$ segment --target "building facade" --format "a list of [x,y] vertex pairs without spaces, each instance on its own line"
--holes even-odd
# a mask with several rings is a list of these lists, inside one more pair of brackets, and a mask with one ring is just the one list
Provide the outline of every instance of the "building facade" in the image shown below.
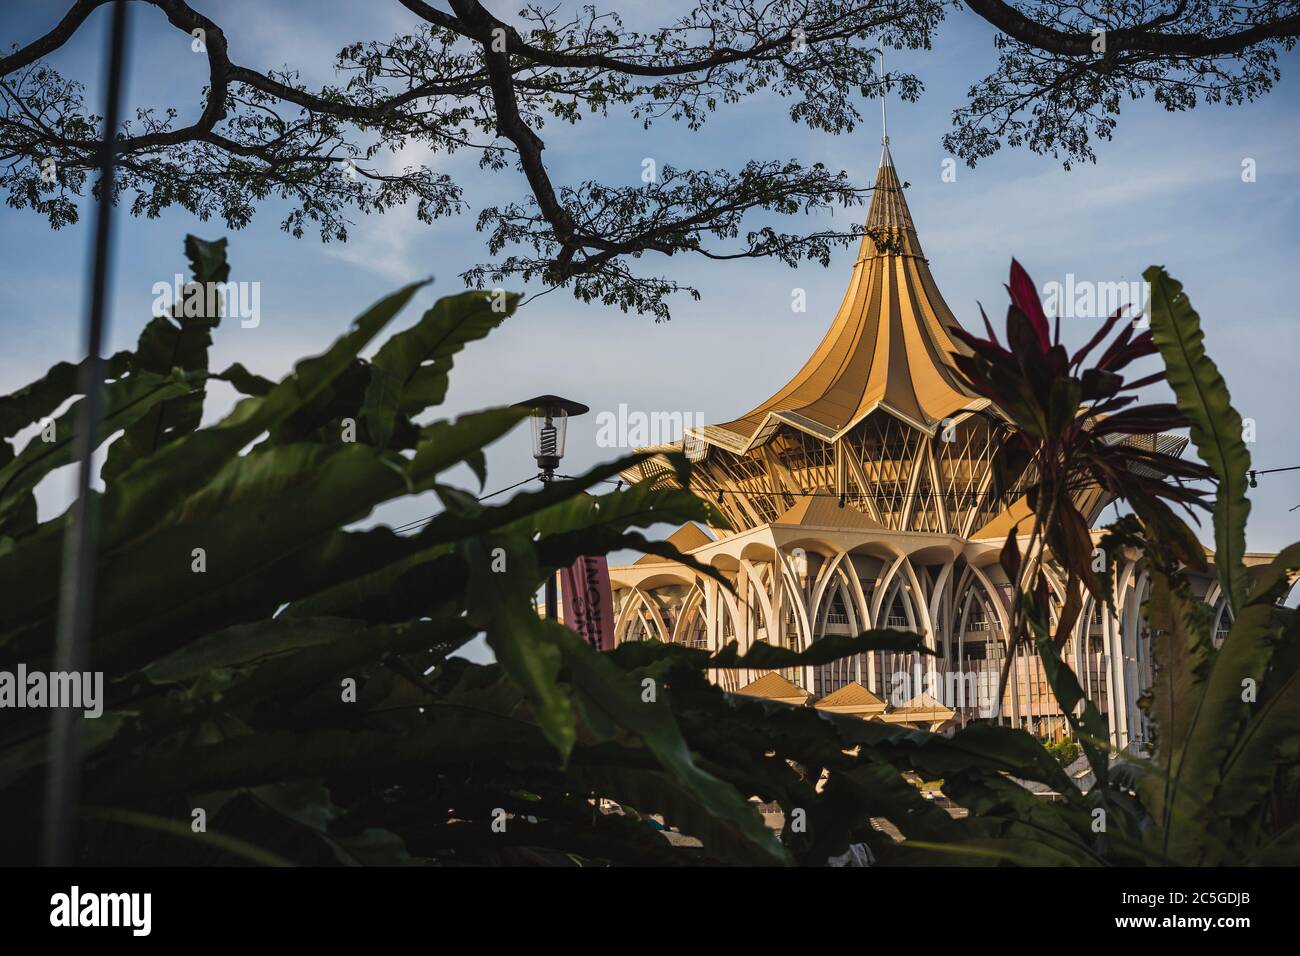
[[[920,700],[952,709],[951,728],[981,718],[1017,725],[1043,736],[1058,736],[1066,726],[1035,653],[1017,650],[1001,701],[996,691],[1006,659],[1011,586],[997,560],[1010,529],[1030,512],[1017,487],[1000,501],[993,496],[991,458],[1008,423],[1000,410],[965,388],[949,356],[967,349],[950,331],[958,325],[930,273],[886,141],[863,237],[843,302],[821,344],[786,386],[751,411],[731,422],[688,429],[681,442],[646,449],[657,454],[623,475],[627,481],[671,480],[664,452],[684,449],[695,462],[696,487],[708,489],[732,528],[681,527],[669,538],[680,550],[721,572],[734,586],[735,595],[682,564],[651,555],[611,571],[616,614],[615,641],[656,640],[715,650],[734,640],[744,649],[758,640],[799,650],[828,635],[854,635],[868,628],[895,627],[916,631],[935,655],[875,652],[821,666],[779,672],[814,702],[863,688],[900,717]],[[1140,608],[1151,588],[1139,554],[1127,554],[1116,578],[1115,613],[1089,598],[1064,652],[1089,696],[1107,718],[1113,746],[1123,747],[1146,738],[1138,700],[1152,680],[1150,640]],[[1214,613],[1216,633],[1224,634],[1231,620],[1211,570],[1194,585]],[[729,690],[740,691],[766,676],[763,672],[720,671],[711,676]],[[1097,488],[1079,497],[1080,510],[1094,524],[1110,500]],[[1162,435],[1150,440],[1162,451],[1180,453],[1187,439]],[[1063,600],[1062,578],[1049,570],[1057,602]],[[1272,556],[1250,555],[1247,563],[1265,563]]]

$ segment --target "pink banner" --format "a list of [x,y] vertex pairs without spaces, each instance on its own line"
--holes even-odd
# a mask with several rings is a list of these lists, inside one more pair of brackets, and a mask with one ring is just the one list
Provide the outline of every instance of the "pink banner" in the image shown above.
[[590,645],[603,652],[613,648],[613,611],[612,592],[606,558],[601,557],[580,557],[572,566],[561,570],[561,586],[563,601],[563,623],[578,634]]

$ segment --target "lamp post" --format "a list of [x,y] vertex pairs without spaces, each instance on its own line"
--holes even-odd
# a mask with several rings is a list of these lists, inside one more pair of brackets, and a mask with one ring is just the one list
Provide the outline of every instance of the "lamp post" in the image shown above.
[[[567,419],[588,413],[589,406],[553,395],[542,395],[516,404],[516,407],[531,409],[532,450],[538,466],[541,470],[541,480],[546,483],[551,482],[564,454]],[[545,582],[545,616],[547,620],[558,621],[558,598],[555,574],[551,572]]]

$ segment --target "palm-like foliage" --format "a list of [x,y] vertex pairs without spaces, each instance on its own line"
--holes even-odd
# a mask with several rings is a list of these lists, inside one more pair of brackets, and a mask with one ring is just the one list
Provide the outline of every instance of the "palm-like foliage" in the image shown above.
[[[1122,322],[1122,310],[1110,316],[1085,345],[1071,355],[1061,342],[1059,317],[1052,332],[1031,278],[1013,259],[1008,290],[1010,295],[1004,348],[985,315],[986,339],[957,328],[953,332],[972,349],[972,354],[953,356],[972,388],[995,403],[1008,416],[1013,426],[994,459],[995,484],[1003,495],[1022,474],[1032,476],[1025,495],[1032,514],[1031,545],[1041,540],[1069,575],[1104,601],[1103,590],[1091,571],[1093,549],[1087,522],[1075,502],[1085,488],[1093,485],[1130,504],[1148,527],[1161,530],[1178,558],[1204,568],[1204,554],[1185,525],[1178,520],[1166,502],[1203,507],[1203,490],[1182,482],[1214,476],[1208,467],[1161,451],[1136,439],[1187,425],[1184,415],[1174,404],[1138,404],[1137,390],[1165,379],[1164,370],[1127,382],[1123,373],[1131,363],[1158,351],[1150,331],[1137,331],[1137,316]],[[1026,588],[1036,588],[1037,583],[1009,552],[1008,575]],[[1091,354],[1105,342],[1105,347],[1094,365],[1083,367]],[[1118,324],[1119,332],[1106,342]]]
[[[1019,587],[1011,639],[1034,641],[1056,696],[1091,762],[1098,783],[1088,796],[1105,827],[1093,846],[1103,859],[1153,863],[1273,862],[1297,858],[1297,754],[1300,748],[1300,686],[1296,612],[1279,606],[1300,563],[1300,545],[1286,549],[1251,581],[1243,562],[1247,505],[1244,492],[1250,461],[1225,384],[1203,347],[1199,321],[1180,285],[1156,267],[1145,274],[1153,290],[1149,333],[1126,323],[1091,369],[1082,365],[1121,319],[1112,315],[1087,344],[1071,357],[1049,327],[1029,276],[1013,261],[1005,349],[986,320],[987,340],[959,332],[975,354],[956,358],[974,388],[1000,404],[1016,427],[999,452],[998,471],[1004,484],[1028,472],[1029,527],[1013,529],[1002,552],[1002,566]],[[1092,572],[1092,542],[1074,495],[1091,484],[1132,505],[1136,517],[1119,521],[1103,540],[1108,552],[1124,545],[1141,547],[1151,572],[1154,592],[1144,611],[1155,636],[1156,679],[1145,703],[1155,747],[1112,775],[1104,724],[1059,653],[1081,610],[1080,584],[1113,605],[1113,580]],[[1204,550],[1168,502],[1204,509],[1203,493],[1182,483],[1199,477],[1215,480],[1216,567],[1236,620],[1221,648],[1212,647],[1207,609],[1192,595],[1186,571],[1206,568]],[[1128,439],[1190,424],[1193,443],[1207,465],[1181,460]],[[1044,563],[1050,559],[1065,571],[1068,589],[1052,635]],[[1175,393],[1176,405],[1135,406],[1135,389],[1167,378]],[[1119,373],[1134,359],[1159,352],[1166,370],[1127,384]],[[1028,535],[1027,560],[1016,538]]]
[[[495,859],[520,844],[574,853],[585,859],[688,861],[631,814],[659,813],[701,839],[706,859],[774,863],[842,851],[866,822],[866,802],[835,811],[757,729],[723,742],[715,719],[738,705],[709,684],[688,689],[688,674],[709,667],[794,666],[800,657],[725,656],[719,659],[596,654],[570,631],[538,618],[532,599],[544,576],[579,556],[629,547],[677,558],[706,576],[716,573],[635,530],[662,521],[722,521],[707,503],[686,491],[647,484],[594,498],[584,492],[638,460],[625,458],[490,507],[446,481],[447,470],[463,463],[484,479],[483,447],[519,422],[520,411],[504,407],[422,424],[416,420],[443,400],[455,353],[493,330],[514,308],[513,296],[499,312],[489,294],[467,293],[442,299],[365,361],[358,355],[415,295],[413,284],[378,302],[323,354],[302,361],[279,383],[235,366],[215,375],[208,367],[208,345],[221,317],[163,316],[146,325],[137,348],[108,362],[106,437],[120,430],[103,470],[92,666],[107,677],[105,714],[84,722],[83,861],[107,862],[273,856],[294,860]],[[15,454],[6,440],[0,470],[0,670],[50,669],[61,553],[67,514],[37,523],[32,488],[69,459],[75,406]],[[0,733],[0,837],[8,860],[32,859],[41,808],[48,711],[7,709]],[[44,379],[0,402],[5,437],[48,415],[75,393],[72,366],[57,366]],[[350,529],[385,501],[432,489],[446,508],[415,534]],[[782,845],[749,798],[798,801],[809,822]],[[190,239],[186,246],[197,281],[224,281],[228,273],[223,244]],[[226,380],[246,396],[216,424],[199,429],[206,382]],[[818,655],[857,653],[869,646],[917,647],[915,634],[882,634],[816,648]],[[805,719],[808,747],[847,767],[829,727]],[[498,663],[476,666],[451,655],[483,632]],[[593,813],[596,794],[627,803],[627,817]],[[208,832],[190,832],[196,809],[207,814]],[[709,741],[687,740],[691,726]]]
[[[627,644],[606,655],[536,614],[532,599],[543,577],[579,556],[628,547],[675,558],[705,576],[717,574],[637,530],[662,521],[723,520],[691,492],[646,484],[593,498],[585,492],[637,460],[629,457],[491,506],[447,482],[447,470],[465,463],[483,480],[483,448],[519,421],[508,407],[423,423],[445,396],[455,354],[507,318],[478,292],[442,299],[366,361],[358,357],[419,289],[411,285],[375,304],[332,346],[275,383],[235,366],[213,374],[206,355],[219,318],[156,317],[135,349],[108,362],[106,437],[120,431],[104,466],[92,665],[108,678],[104,717],[84,722],[82,862],[408,862],[823,863],[855,842],[869,844],[879,862],[1080,864],[1276,860],[1294,855],[1297,701],[1296,617],[1272,604],[1300,555],[1293,547],[1248,586],[1226,645],[1214,652],[1172,554],[1149,549],[1160,582],[1150,613],[1162,631],[1160,679],[1150,705],[1160,744],[1135,785],[1108,772],[1103,728],[1047,632],[1044,595],[1030,587],[1022,604],[1024,622],[1098,772],[1098,786],[1081,794],[1045,747],[1021,730],[978,722],[948,737],[727,694],[705,678],[710,669],[810,666],[873,649],[922,650],[917,635],[888,631],[822,639],[801,654],[765,645],[708,652],[655,643]],[[66,363],[0,403],[0,671],[50,669],[65,514],[39,523],[31,489],[69,457],[74,407],[16,453],[8,440],[73,397],[77,370]],[[1064,514],[1078,480],[1176,502],[1151,476],[1125,469],[1094,432],[1121,415],[1114,381],[1083,372],[1073,387],[1032,379],[1048,403],[1023,415],[1038,436],[1005,457],[1041,473],[1084,448],[1084,475],[1065,474],[1035,500]],[[7,709],[0,731],[0,843],[6,863],[33,859],[42,805],[48,711]],[[1187,300],[1159,283],[1152,329],[1198,446],[1221,418],[1227,395],[1203,352]],[[351,529],[383,502],[432,489],[446,507],[416,534]],[[247,396],[222,420],[200,429],[204,385],[218,378]],[[225,244],[188,241],[187,248],[198,281],[226,279]],[[1008,338],[1018,362],[1060,364],[1030,321]],[[908,781],[934,778],[971,816],[954,820]],[[1146,508],[1143,523],[1113,533],[1155,549],[1163,510]],[[640,818],[652,813],[700,841],[699,849],[674,848]],[[1241,451],[1222,433],[1215,474],[1243,476]],[[453,655],[481,632],[497,659],[486,666]],[[787,821],[779,836],[763,824],[753,799],[779,804]],[[1066,796],[1063,803],[1044,804],[1012,778],[1042,782]],[[1257,677],[1258,699],[1247,705],[1230,693],[1242,673]],[[1051,396],[1103,406],[1101,414],[1050,406]],[[1216,508],[1216,525],[1245,519],[1239,501]],[[1108,349],[1107,372],[1147,340]],[[897,845],[870,823],[886,817],[907,839]],[[598,813],[595,797],[618,802],[623,814]],[[195,810],[205,810],[206,832],[194,832]],[[1047,532],[1053,556],[1069,542]],[[1245,573],[1219,564],[1226,581]]]

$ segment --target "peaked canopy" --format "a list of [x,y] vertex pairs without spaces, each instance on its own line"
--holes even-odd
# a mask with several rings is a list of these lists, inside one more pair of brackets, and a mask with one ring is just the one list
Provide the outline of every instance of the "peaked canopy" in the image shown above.
[[748,696],[760,697],[782,702],[802,705],[811,695],[775,671],[770,671],[740,689],[737,693]]
[[938,291],[924,255],[887,146],[882,156],[863,237],[849,286],[836,318],[812,357],[785,387],[749,413],[733,421],[696,430],[702,439],[741,453],[767,439],[782,422],[830,442],[880,406],[910,424],[933,434],[943,419],[960,412],[982,409],[990,403],[964,388],[949,356],[954,351],[969,352],[948,330],[959,325]]
[[859,682],[850,682],[817,702],[814,707],[836,713],[844,713],[860,716],[866,719],[881,715],[886,709],[886,703]]

